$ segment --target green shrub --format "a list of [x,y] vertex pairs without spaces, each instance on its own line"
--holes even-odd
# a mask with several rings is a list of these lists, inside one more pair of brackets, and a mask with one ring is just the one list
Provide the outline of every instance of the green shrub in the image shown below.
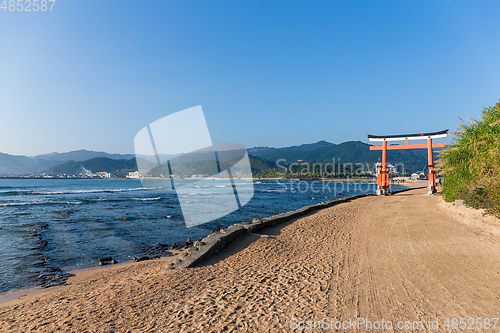
[[464,199],[468,206],[476,208],[485,208],[487,212],[500,217],[500,102],[491,107],[484,108],[480,121],[472,119],[469,125],[461,124],[458,128],[452,144],[442,151],[438,163],[438,168],[445,177],[442,193],[446,201],[452,201],[456,199]]

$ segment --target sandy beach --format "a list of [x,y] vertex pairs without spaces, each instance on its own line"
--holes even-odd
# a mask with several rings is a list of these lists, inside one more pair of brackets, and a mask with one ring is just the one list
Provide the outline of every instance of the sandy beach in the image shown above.
[[[324,326],[363,319],[370,322],[390,321],[394,327],[399,322],[422,323],[422,327],[405,328],[406,331],[423,331],[436,332],[461,330],[443,327],[447,318],[474,318],[496,318],[500,317],[500,225],[499,220],[464,207],[457,208],[443,201],[439,195],[427,196],[427,189],[416,189],[391,196],[361,198],[318,211],[304,217],[241,236],[196,268],[166,270],[172,258],[80,271],[65,286],[54,288],[49,292],[23,297],[0,307],[0,332],[281,332],[304,331],[308,321],[314,322],[316,331],[335,331]],[[439,329],[434,329],[428,320],[438,321]],[[339,330],[357,331],[350,325]],[[393,328],[379,331],[397,331]]]

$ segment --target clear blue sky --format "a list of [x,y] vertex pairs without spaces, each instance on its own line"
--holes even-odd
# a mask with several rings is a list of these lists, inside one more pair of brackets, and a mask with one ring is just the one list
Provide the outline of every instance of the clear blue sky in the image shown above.
[[51,12],[12,12],[0,10],[0,152],[29,155],[84,149],[133,154],[133,138],[147,124],[171,113],[198,105],[202,106],[214,142],[234,142],[247,146],[288,146],[325,140],[336,143],[351,140],[367,141],[366,134],[395,134],[454,129],[458,123],[457,115],[478,117],[482,107],[492,105],[500,98],[500,29],[498,25],[499,1],[268,1],[152,1],[121,1],[57,0]]

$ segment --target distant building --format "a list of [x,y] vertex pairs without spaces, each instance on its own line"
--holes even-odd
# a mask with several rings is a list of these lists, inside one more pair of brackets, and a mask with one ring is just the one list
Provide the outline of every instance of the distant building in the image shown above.
[[129,173],[126,177],[126,178],[131,179],[140,179],[139,172],[137,171],[133,172],[129,172]]
[[[397,168],[397,166],[395,166],[389,163],[387,163],[387,168],[389,172],[390,173],[394,174],[398,174],[399,172]],[[379,162],[374,165],[374,171],[369,173],[377,175],[377,164],[382,164]]]
[[420,172],[419,173],[415,173],[411,174],[411,180],[418,180],[425,179],[425,174]]
[[387,166],[389,170],[389,173],[393,173],[395,174],[399,173],[397,169],[397,166],[395,166],[391,164],[388,163]]
[[108,178],[106,179],[112,178],[112,174],[107,172],[98,172],[94,175],[97,177],[102,178]]

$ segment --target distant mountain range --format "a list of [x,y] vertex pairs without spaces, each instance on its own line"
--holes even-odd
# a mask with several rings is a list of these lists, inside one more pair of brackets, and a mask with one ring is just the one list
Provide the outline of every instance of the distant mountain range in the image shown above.
[[133,154],[111,154],[104,152],[89,151],[89,150],[83,149],[64,153],[59,153],[55,152],[53,153],[34,156],[33,158],[38,159],[50,161],[60,162],[75,161],[75,162],[88,160],[99,157],[104,157],[115,160],[124,159],[130,159],[136,156]]
[[47,160],[41,159],[35,157],[19,156],[0,153],[0,175],[18,174],[22,174],[37,173],[47,168],[52,165],[52,162]]
[[65,153],[55,153],[33,156],[11,155],[3,153],[0,153],[0,175],[22,175],[35,173],[38,174],[46,171],[58,165],[72,161],[73,162],[78,162],[100,157],[113,160],[130,159],[136,156],[132,154],[111,154],[103,152],[89,151],[84,149]]
[[[72,174],[79,173],[82,167],[93,172],[105,171],[115,173],[136,170],[135,154],[114,154],[85,150],[78,150],[65,153],[55,153],[33,156],[19,156],[0,153],[0,175],[15,175],[38,174],[44,173],[49,174],[57,174],[61,173]],[[288,165],[299,160],[312,163],[329,162],[333,161],[343,163],[374,163],[381,159],[381,151],[369,151],[370,145],[359,141],[351,141],[335,144],[324,141],[320,141],[315,143],[281,148],[263,147],[256,147],[248,149],[253,171],[255,172],[276,167],[276,162],[280,159],[285,159],[280,164]],[[403,162],[407,172],[422,170],[427,165],[427,151],[423,148],[413,150],[388,151],[388,162],[394,164]]]
[[[339,144],[335,144],[324,141],[320,141],[316,143],[280,148],[262,147],[258,147],[247,149],[250,155],[276,163],[279,159],[283,159],[287,162],[280,162],[280,165],[289,165],[300,160],[311,163],[320,163],[325,162],[330,163],[334,162],[347,163],[375,163],[381,159],[381,151],[370,151],[370,145],[359,141],[350,141]],[[404,163],[405,171],[410,172],[421,170],[427,166],[427,150],[423,149],[413,149],[409,150],[392,150],[388,152],[388,163],[395,164]],[[439,156],[435,149],[434,155],[435,159]]]

